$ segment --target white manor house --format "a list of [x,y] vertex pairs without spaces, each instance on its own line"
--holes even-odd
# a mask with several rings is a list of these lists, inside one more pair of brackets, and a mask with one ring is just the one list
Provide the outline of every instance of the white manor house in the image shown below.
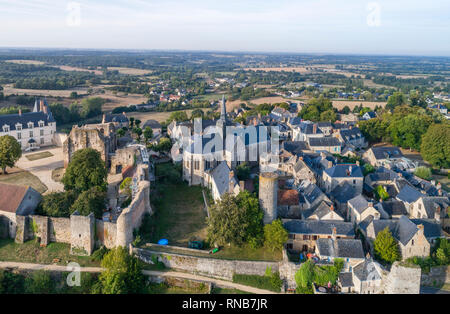
[[30,150],[44,146],[49,146],[54,144],[54,138],[56,131],[56,122],[45,99],[37,101],[36,99],[33,111],[24,113],[19,108],[19,113],[17,114],[0,115],[0,136],[9,135],[15,138],[21,146],[22,150]]

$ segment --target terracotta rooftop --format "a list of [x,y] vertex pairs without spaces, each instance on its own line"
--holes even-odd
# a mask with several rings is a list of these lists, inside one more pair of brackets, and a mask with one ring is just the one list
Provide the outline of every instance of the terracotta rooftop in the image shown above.
[[297,190],[279,190],[278,193],[278,205],[290,206],[293,205],[299,205],[299,194]]
[[17,209],[21,203],[26,194],[26,193],[29,188],[28,186],[23,186],[1,183],[0,184],[0,211],[15,213]]

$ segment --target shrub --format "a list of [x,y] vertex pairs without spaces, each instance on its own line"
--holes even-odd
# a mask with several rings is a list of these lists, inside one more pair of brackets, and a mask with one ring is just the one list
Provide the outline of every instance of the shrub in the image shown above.
[[430,180],[432,176],[432,173],[430,168],[422,166],[421,166],[417,168],[414,173],[416,176],[425,180]]

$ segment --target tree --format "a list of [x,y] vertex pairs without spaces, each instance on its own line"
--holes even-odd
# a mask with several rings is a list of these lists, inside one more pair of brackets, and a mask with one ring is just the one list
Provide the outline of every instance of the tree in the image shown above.
[[0,167],[5,175],[7,174],[6,169],[8,167],[12,168],[15,164],[20,158],[22,154],[21,146],[20,145],[15,138],[9,135],[0,136]]
[[393,237],[388,227],[385,228],[385,229],[379,232],[374,241],[374,245],[375,257],[377,259],[381,262],[390,264],[395,261],[400,260],[400,254],[398,245],[396,241]]
[[295,279],[298,289],[299,287],[301,291],[306,291],[310,289],[313,282],[314,276],[314,271],[315,265],[310,259],[303,263],[295,275]]
[[93,213],[97,219],[101,219],[104,211],[105,207],[106,192],[101,188],[96,185],[88,190],[82,192],[77,199],[73,204],[70,209],[71,213],[77,211],[80,215],[87,216],[91,213]]
[[430,168],[423,166],[421,166],[417,168],[414,173],[416,176],[425,180],[430,180],[432,176],[432,173]]
[[153,138],[153,132],[152,128],[148,127],[146,127],[143,132],[144,137],[146,145],[147,145],[149,141]]
[[29,277],[25,279],[25,292],[29,294],[49,294],[54,293],[55,286],[53,281],[50,275],[47,271],[39,270],[41,271],[36,271]]
[[247,180],[250,176],[250,173],[251,169],[248,164],[244,162],[236,167],[236,172],[238,179],[238,180],[243,181]]
[[337,114],[333,111],[335,110],[326,110],[320,114],[320,121],[325,122],[335,122],[337,119]]
[[136,127],[134,128],[133,129],[133,133],[135,133],[137,137],[138,142],[140,142],[140,139],[143,132],[141,128],[137,127]]
[[131,187],[132,180],[131,177],[128,177],[124,179],[120,185],[120,190],[124,191],[129,198],[130,198],[132,194]]
[[421,149],[420,149],[422,157],[436,167],[450,168],[450,123],[443,123],[441,124],[434,124],[429,127],[427,131],[424,135],[422,139]]
[[351,110],[350,110],[349,106],[345,106],[342,110],[341,112],[344,114],[349,114]]
[[407,102],[406,98],[404,94],[400,92],[394,92],[393,95],[389,96],[386,106],[387,109],[391,110],[398,106],[400,106],[406,104]]
[[79,98],[78,97],[78,96],[77,92],[74,91],[70,93],[70,98],[75,99]]
[[260,208],[258,199],[247,191],[239,193],[236,197],[229,193],[225,193],[220,201],[211,207],[211,215],[208,221],[208,238],[210,243],[214,243],[218,245],[224,245],[230,243],[240,246],[245,243],[249,243],[253,247],[261,246],[263,242],[263,218],[264,214]]
[[199,109],[194,109],[191,113],[191,120],[194,120],[195,118],[199,118],[203,119],[204,115],[204,114],[203,110]]
[[79,150],[74,153],[63,177],[62,182],[64,185],[65,190],[74,190],[80,193],[88,190],[93,187],[97,186],[106,191],[107,184],[106,180],[107,176],[107,172],[104,161],[102,160],[99,152],[91,148],[88,148]]
[[66,191],[64,192],[54,192],[43,196],[42,200],[37,209],[37,213],[41,215],[53,217],[69,217],[71,212],[70,213],[70,208],[76,200],[78,195],[73,191]]
[[106,294],[133,294],[142,293],[145,285],[145,278],[142,272],[142,268],[137,258],[130,256],[125,248],[120,246],[110,250],[103,258],[101,262],[101,267],[105,269],[100,275],[99,277],[101,293]]
[[265,245],[274,251],[277,249],[282,250],[284,243],[286,243],[288,239],[288,231],[284,228],[280,219],[276,219],[270,224],[264,225],[264,231]]
[[123,128],[121,128],[117,130],[117,134],[120,138],[121,137],[125,136],[126,132]]

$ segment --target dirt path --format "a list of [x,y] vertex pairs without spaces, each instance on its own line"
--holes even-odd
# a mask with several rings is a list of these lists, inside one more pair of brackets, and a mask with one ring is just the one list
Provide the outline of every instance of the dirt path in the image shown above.
[[[192,274],[173,271],[155,271],[143,270],[143,274],[149,276],[153,276],[170,277],[209,282],[220,286],[239,290],[256,294],[275,294],[273,291],[266,290],[247,286],[223,280]],[[0,262],[0,269],[5,268],[15,268],[25,270],[35,270],[58,271],[62,272],[73,271],[65,266],[55,265],[47,265],[30,263],[10,262]],[[102,271],[102,268],[98,267],[81,267],[79,271],[85,272],[98,273]]]

